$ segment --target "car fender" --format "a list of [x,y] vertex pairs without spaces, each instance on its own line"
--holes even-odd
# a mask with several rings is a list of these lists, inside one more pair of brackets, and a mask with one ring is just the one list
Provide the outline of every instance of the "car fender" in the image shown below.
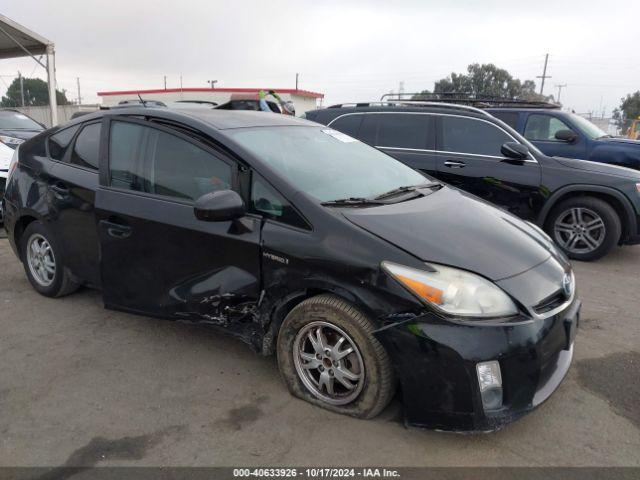
[[640,148],[629,148],[629,146],[625,145],[601,144],[603,145],[597,145],[590,151],[587,160],[612,164],[634,169],[640,169]]
[[626,214],[626,218],[621,218],[626,224],[628,228],[628,233],[632,236],[637,234],[638,227],[635,214],[634,209],[629,199],[621,192],[613,188],[599,185],[579,184],[574,184],[563,187],[557,190],[548,198],[540,212],[536,223],[542,228],[550,212],[560,199],[568,193],[577,192],[588,194],[589,193],[597,193],[609,195],[617,199],[623,207]]

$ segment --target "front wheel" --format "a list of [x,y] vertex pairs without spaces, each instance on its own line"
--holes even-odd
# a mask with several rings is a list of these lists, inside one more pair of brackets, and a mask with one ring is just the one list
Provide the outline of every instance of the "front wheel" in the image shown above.
[[395,392],[395,383],[390,361],[385,350],[372,334],[374,328],[365,315],[340,298],[330,295],[321,295],[306,300],[295,307],[284,320],[278,336],[277,349],[279,369],[288,388],[293,395],[330,410],[360,418],[373,418],[387,406]]
[[608,203],[598,198],[585,196],[568,199],[554,208],[547,223],[547,231],[560,248],[572,259],[586,261],[592,261],[600,258],[607,254],[619,241],[621,234],[621,221],[615,209]]

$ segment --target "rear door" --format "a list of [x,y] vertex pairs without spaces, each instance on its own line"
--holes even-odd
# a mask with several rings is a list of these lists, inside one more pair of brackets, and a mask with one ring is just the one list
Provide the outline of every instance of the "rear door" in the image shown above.
[[249,216],[235,221],[209,222],[197,220],[193,210],[193,202],[202,195],[215,190],[238,189],[238,165],[214,148],[172,128],[140,120],[116,118],[109,120],[109,133],[103,140],[106,153],[102,163],[101,182],[96,201],[102,259],[101,263],[104,301],[108,307],[172,318],[181,318],[224,325],[251,315],[260,293],[260,221],[258,216]]
[[432,175],[436,172],[437,157],[434,151],[435,139],[434,116],[429,114],[414,112],[373,112],[369,113],[348,114],[343,116],[330,123],[331,127],[355,137],[381,150],[413,168]]
[[77,125],[60,131],[50,137],[47,142],[49,156],[53,161],[53,176],[48,183],[50,209],[56,220],[51,225],[65,252],[65,263],[73,275],[92,285],[100,286],[99,263],[99,243],[96,230],[95,206],[95,195],[99,182],[99,151],[102,123],[98,120],[85,124]]
[[436,176],[447,183],[469,192],[525,219],[534,219],[542,201],[540,191],[541,171],[540,166],[534,158],[521,161],[515,161],[504,157],[501,153],[501,147],[504,143],[517,141],[504,130],[492,122],[471,117],[452,115],[438,115],[436,125],[437,133],[438,167]]

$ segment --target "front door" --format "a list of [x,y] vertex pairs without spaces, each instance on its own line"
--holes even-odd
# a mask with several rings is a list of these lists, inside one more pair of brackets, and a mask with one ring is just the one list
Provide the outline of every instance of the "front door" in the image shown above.
[[526,219],[535,219],[542,202],[541,172],[540,165],[533,158],[521,161],[515,161],[505,158],[501,153],[501,147],[504,143],[516,141],[505,130],[488,121],[468,117],[449,115],[440,115],[437,119],[437,144],[438,156],[436,176],[447,183],[469,192],[497,206]]
[[107,153],[101,164],[101,185],[96,196],[96,210],[102,254],[101,263],[104,302],[108,307],[165,317],[201,321],[222,325],[252,316],[260,294],[260,219],[251,216],[235,221],[208,222],[195,219],[193,201],[212,190],[237,189],[237,165],[220,153],[173,129],[139,120],[115,120],[110,121]]
[[[526,119],[524,132],[524,136],[544,153],[549,156],[554,156],[570,158],[587,159],[587,145],[586,138],[578,131],[572,128],[559,118],[549,114],[541,113],[530,113]],[[578,137],[572,142],[561,140],[555,138],[556,133],[562,130],[572,130]]]

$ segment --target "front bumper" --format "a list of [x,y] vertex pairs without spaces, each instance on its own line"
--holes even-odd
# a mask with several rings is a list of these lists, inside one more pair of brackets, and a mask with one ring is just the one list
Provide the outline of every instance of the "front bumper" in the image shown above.
[[[494,431],[517,419],[545,401],[559,385],[569,369],[573,351],[573,342],[579,322],[580,300],[575,300],[562,311],[546,319],[537,319],[517,324],[486,325],[454,324],[430,313],[391,324],[377,331],[376,336],[390,354],[401,385],[406,425],[453,431]],[[495,411],[485,411],[482,404],[476,369],[477,362],[499,361],[502,374],[503,406]]]

